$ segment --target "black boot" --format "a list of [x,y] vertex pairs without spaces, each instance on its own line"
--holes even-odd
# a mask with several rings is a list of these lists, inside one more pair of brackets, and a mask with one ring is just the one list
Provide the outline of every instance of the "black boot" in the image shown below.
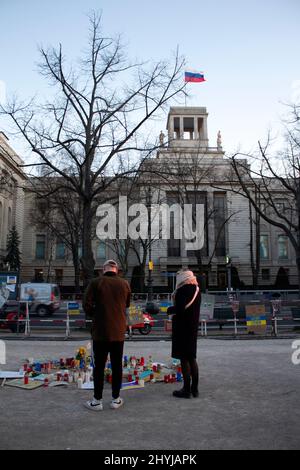
[[199,397],[199,393],[198,388],[194,388],[194,390],[192,386],[191,393],[194,398],[198,398]]
[[174,391],[173,394],[174,397],[181,398],[189,398],[191,397],[191,393],[185,389],[183,387],[182,389]]

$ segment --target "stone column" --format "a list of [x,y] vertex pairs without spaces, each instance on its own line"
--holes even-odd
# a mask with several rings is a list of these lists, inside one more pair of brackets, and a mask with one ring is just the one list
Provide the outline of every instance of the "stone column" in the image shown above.
[[203,124],[202,128],[203,132],[203,137],[201,138],[205,141],[206,141],[208,147],[208,136],[207,123],[207,119],[206,115],[203,119]]
[[200,138],[198,131],[198,118],[196,117],[194,117],[194,138],[195,140],[199,140]]
[[174,117],[172,116],[170,116],[168,130],[168,143],[170,144],[174,138]]
[[184,139],[184,129],[183,120],[183,116],[180,116],[180,138],[181,140]]

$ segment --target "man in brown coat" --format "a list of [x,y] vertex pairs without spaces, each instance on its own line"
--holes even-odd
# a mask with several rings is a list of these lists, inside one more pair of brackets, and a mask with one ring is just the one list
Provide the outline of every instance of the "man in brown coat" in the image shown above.
[[92,319],[92,331],[94,362],[94,399],[85,403],[85,405],[88,409],[99,411],[103,410],[102,396],[104,381],[104,371],[108,353],[110,354],[110,358],[112,370],[112,400],[110,405],[113,410],[123,405],[123,399],[119,396],[122,383],[122,365],[124,341],[126,330],[126,309],[130,304],[130,298],[131,292],[128,282],[118,276],[118,264],[113,260],[107,260],[103,266],[103,276],[92,280],[85,293],[83,304],[83,308],[87,316]]

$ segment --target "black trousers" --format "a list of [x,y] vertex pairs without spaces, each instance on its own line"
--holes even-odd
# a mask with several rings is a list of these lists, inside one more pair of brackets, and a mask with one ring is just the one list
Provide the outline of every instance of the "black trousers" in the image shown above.
[[112,371],[112,396],[114,399],[119,397],[122,382],[123,362],[123,352],[124,342],[113,342],[93,341],[94,365],[93,377],[94,379],[94,397],[98,400],[102,399],[104,380],[104,370],[108,355],[109,352]]

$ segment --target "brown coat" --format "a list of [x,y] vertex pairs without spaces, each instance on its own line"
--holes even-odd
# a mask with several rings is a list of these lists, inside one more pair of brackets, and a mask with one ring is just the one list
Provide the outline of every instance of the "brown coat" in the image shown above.
[[92,318],[92,338],[96,341],[124,341],[124,336],[127,328],[126,321],[126,309],[130,304],[130,299],[131,291],[128,282],[116,275],[107,273],[100,278],[93,279],[90,283],[85,293],[83,303],[83,308],[88,318]]

